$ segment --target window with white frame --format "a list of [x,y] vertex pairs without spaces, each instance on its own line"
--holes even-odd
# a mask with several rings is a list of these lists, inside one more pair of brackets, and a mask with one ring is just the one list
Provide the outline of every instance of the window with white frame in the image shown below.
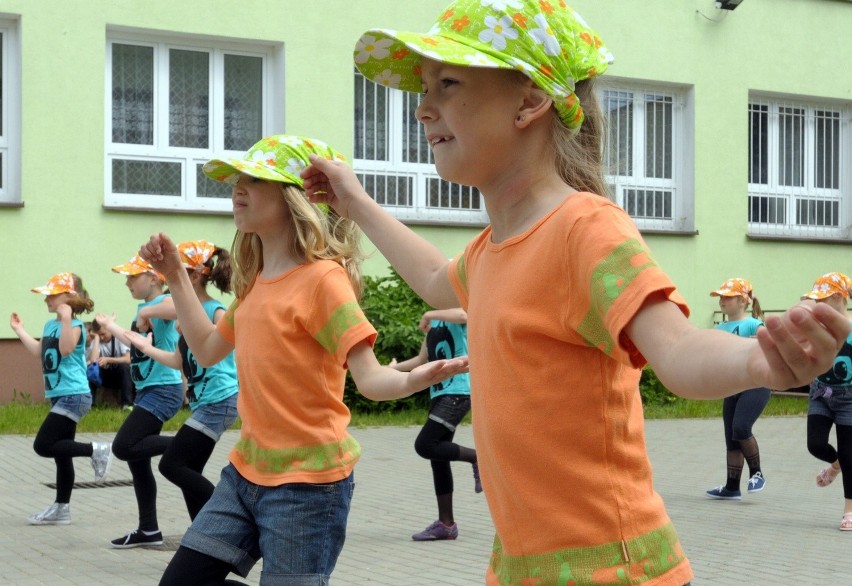
[[608,135],[603,159],[606,178],[618,204],[626,210],[641,230],[654,231],[689,232],[694,229],[693,211],[692,152],[687,135],[691,128],[688,97],[684,90],[667,86],[655,87],[608,81],[599,86],[599,97],[606,120]]
[[849,176],[852,165],[850,142],[850,107],[846,105],[789,100],[763,96],[752,96],[749,103],[749,188],[748,223],[750,235],[757,236],[827,239],[852,239],[852,184]]
[[486,225],[488,220],[480,193],[474,188],[447,182],[440,178],[435,169],[432,154],[421,125],[413,115],[422,98],[420,94],[398,91],[370,81],[355,70],[355,132],[354,169],[368,193],[393,215],[402,221],[427,224]]
[[20,121],[21,117],[20,98],[20,56],[17,35],[17,22],[0,18],[0,204],[17,205],[21,203],[20,182]]
[[242,157],[247,149],[274,128],[283,127],[283,80],[275,73],[281,69],[280,47],[211,41],[207,39],[175,38],[129,33],[114,33],[108,37],[106,67],[106,126],[105,203],[108,207],[190,211],[230,211],[231,186],[208,179],[201,171],[202,165],[214,156]]

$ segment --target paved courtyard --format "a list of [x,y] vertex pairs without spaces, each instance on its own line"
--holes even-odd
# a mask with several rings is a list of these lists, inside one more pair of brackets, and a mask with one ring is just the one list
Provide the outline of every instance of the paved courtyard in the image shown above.
[[[850,584],[846,561],[852,548],[852,534],[838,531],[843,501],[841,479],[825,489],[817,489],[813,480],[821,465],[806,452],[804,417],[760,419],[755,427],[767,480],[767,490],[737,502],[710,501],[703,496],[704,490],[721,483],[726,472],[721,420],[649,421],[646,429],[657,489],[663,496],[695,572],[694,586]],[[115,460],[108,479],[120,486],[75,489],[72,499],[72,525],[35,527],[26,524],[26,516],[52,503],[53,464],[32,452],[32,437],[0,435],[0,585],[77,585],[156,584],[189,520],[179,490],[158,474],[160,526],[167,540],[163,548],[115,550],[107,542],[136,527],[136,509],[126,464]],[[455,511],[461,534],[455,542],[415,543],[409,538],[436,518],[429,464],[415,455],[412,445],[419,427],[355,429],[353,433],[363,446],[363,458],[356,468],[356,489],[345,548],[332,578],[334,586],[377,585],[481,585],[494,534],[483,496],[475,494],[469,465],[453,464],[456,478]],[[206,471],[215,480],[238,433],[229,431],[219,444]],[[87,483],[93,478],[88,459],[77,459],[77,483]],[[110,440],[109,434],[78,434],[80,440]],[[459,442],[471,444],[471,427],[460,428]],[[255,567],[246,582],[258,585],[260,567]]]

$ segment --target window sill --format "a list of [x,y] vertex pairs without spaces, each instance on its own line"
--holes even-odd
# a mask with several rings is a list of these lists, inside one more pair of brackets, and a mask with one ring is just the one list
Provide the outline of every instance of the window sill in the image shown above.
[[698,236],[700,231],[696,230],[676,230],[654,229],[650,229],[638,228],[640,234],[647,235],[660,235],[683,236]]
[[843,244],[847,245],[852,244],[852,237],[840,238],[842,237],[822,237],[806,236],[784,235],[772,235],[746,234],[748,240],[769,241],[787,241],[804,242],[826,244]]
[[23,208],[24,206],[24,202],[18,202],[0,201],[0,208]]
[[161,207],[154,207],[107,204],[103,204],[103,209],[107,211],[128,212],[145,212],[154,213],[177,214],[212,215],[225,216],[232,216],[234,211],[230,210],[198,209],[189,209],[171,208],[165,209]]

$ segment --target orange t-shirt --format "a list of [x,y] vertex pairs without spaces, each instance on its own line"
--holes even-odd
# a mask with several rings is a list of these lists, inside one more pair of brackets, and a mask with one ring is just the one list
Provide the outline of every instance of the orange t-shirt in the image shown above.
[[644,437],[644,422],[638,382],[644,359],[624,334],[624,329],[650,296],[663,295],[689,312],[671,281],[654,262],[631,219],[617,206],[595,194],[575,193],[526,232],[498,244],[491,243],[491,228],[484,230],[451,265],[450,278],[463,307],[467,310],[475,439],[484,488],[497,533],[486,583],[504,586],[567,584],[643,584],[683,586],[693,576],[660,496],[654,490]]
[[351,415],[343,400],[347,355],[354,345],[365,340],[372,345],[377,334],[359,306],[345,270],[335,262],[323,260],[302,265],[273,279],[258,278],[245,298],[235,301],[217,325],[218,332],[234,345],[239,383],[238,411],[242,421],[241,438],[228,458],[243,477],[258,485],[275,486],[287,483],[325,483],[347,478],[360,456],[360,445],[346,432]]

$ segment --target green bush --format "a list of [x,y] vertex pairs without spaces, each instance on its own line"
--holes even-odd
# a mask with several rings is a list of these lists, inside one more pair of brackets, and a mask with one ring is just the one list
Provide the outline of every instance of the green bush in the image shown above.
[[[402,361],[419,353],[424,334],[417,327],[423,313],[431,308],[417,296],[392,268],[390,275],[378,277],[365,276],[361,305],[367,317],[379,333],[374,350],[380,363],[386,364],[393,358]],[[399,411],[411,408],[422,408],[428,406],[428,393],[420,393],[405,399],[377,402],[365,398],[357,391],[351,376],[347,376],[347,381],[344,393],[344,401],[353,412],[364,413],[372,413],[388,411]]]
[[640,395],[644,406],[654,405],[659,406],[676,403],[684,399],[670,392],[660,381],[654,372],[650,367],[646,367],[642,371],[639,384]]

